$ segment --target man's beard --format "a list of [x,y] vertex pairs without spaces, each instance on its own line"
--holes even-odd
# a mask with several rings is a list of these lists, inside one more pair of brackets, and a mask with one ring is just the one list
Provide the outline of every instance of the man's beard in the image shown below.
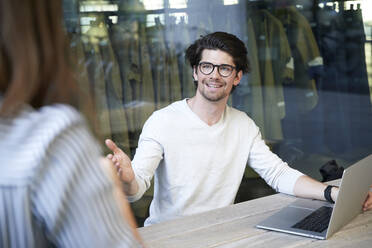
[[[227,83],[223,80],[213,80],[203,79],[201,83],[202,84],[205,86],[201,89],[198,87],[198,90],[201,95],[206,99],[213,102],[217,102],[223,99],[230,94],[228,93],[230,92],[226,92],[227,87]],[[214,82],[224,90],[222,91],[217,94],[211,94],[208,92],[208,88],[210,88],[206,85],[210,83],[210,82]]]

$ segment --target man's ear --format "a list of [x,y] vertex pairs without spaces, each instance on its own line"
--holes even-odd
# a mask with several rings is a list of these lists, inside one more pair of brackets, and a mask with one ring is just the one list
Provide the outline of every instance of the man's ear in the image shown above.
[[195,65],[193,68],[193,74],[192,74],[194,81],[198,81],[197,71],[197,67]]
[[240,82],[243,75],[243,73],[241,69],[236,75],[236,76],[234,80],[233,85],[237,86]]

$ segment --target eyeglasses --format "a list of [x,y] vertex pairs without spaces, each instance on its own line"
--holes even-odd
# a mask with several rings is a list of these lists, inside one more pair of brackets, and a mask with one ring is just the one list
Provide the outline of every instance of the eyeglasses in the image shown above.
[[236,67],[227,64],[215,65],[214,64],[207,62],[202,62],[198,64],[200,71],[205,75],[209,75],[213,72],[215,67],[219,68],[218,69],[219,74],[223,77],[229,77],[232,73],[235,68],[236,70]]

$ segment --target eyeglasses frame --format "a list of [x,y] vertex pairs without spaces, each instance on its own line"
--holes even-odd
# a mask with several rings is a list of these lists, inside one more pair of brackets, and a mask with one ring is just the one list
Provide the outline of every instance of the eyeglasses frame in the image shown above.
[[[215,69],[216,66],[217,68],[217,70],[220,76],[223,77],[227,77],[231,76],[234,70],[236,70],[236,67],[228,64],[224,64],[216,65],[212,63],[208,62],[200,62],[198,65],[198,67],[201,73],[205,75],[209,75],[213,73]],[[220,67],[223,66],[227,66],[232,68],[232,70],[230,74],[226,76],[222,75],[220,72]],[[202,64],[209,64],[213,66],[213,68],[211,72],[207,74],[203,72],[200,68]]]

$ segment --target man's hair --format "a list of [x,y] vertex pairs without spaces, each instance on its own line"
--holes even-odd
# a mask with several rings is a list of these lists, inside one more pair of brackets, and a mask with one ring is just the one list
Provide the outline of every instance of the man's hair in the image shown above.
[[60,0],[13,0],[9,1],[0,1],[0,94],[4,97],[0,109],[0,116],[11,116],[16,114],[23,104],[29,104],[35,108],[58,102],[67,103],[74,105],[77,98],[76,93],[77,85],[67,58],[67,38],[63,27],[62,8],[62,4]]
[[247,50],[244,43],[238,38],[234,35],[224,32],[215,32],[204,36],[198,39],[191,45],[187,48],[186,53],[186,58],[190,64],[193,69],[198,66],[201,59],[202,53],[204,49],[219,50],[223,51],[229,54],[232,58],[238,72],[241,71],[246,74],[250,70],[249,63],[247,56]]

